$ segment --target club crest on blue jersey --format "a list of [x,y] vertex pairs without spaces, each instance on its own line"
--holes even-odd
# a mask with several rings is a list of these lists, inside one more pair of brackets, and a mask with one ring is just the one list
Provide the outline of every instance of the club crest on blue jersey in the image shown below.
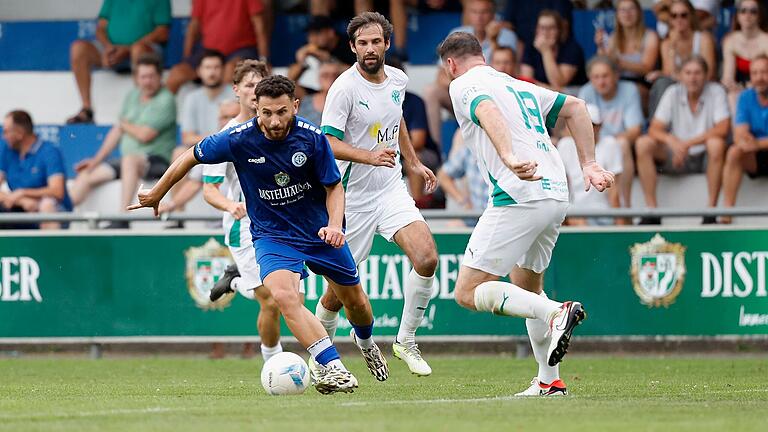
[[307,157],[305,153],[301,152],[297,152],[293,154],[292,158],[292,162],[294,166],[299,167],[303,166],[306,162],[307,161]]
[[290,181],[290,176],[286,173],[284,172],[280,172],[274,176],[276,182],[279,186],[283,187],[287,185]]

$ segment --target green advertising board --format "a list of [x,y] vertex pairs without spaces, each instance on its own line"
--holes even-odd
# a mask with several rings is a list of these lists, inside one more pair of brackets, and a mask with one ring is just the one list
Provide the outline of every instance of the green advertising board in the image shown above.
[[[232,297],[225,308],[218,310],[205,303],[205,294],[230,260],[221,238],[214,231],[196,234],[80,234],[4,236],[0,240],[0,342],[10,342],[33,338],[62,338],[254,336],[258,304],[242,297]],[[766,261],[768,257],[768,231],[731,229],[686,231],[563,231],[544,283],[551,298],[580,300],[590,315],[577,334],[587,336],[677,336],[768,335],[768,297],[766,293]],[[469,233],[435,234],[440,257],[432,300],[418,334],[437,337],[525,335],[524,320],[466,311],[453,302],[453,288]],[[374,308],[377,335],[396,335],[402,307],[403,285],[411,265],[397,247],[377,237],[370,259],[360,267],[361,280]],[[312,311],[325,286],[321,277],[311,277],[305,283],[307,305]],[[347,323],[343,321],[338,334],[344,335]]]

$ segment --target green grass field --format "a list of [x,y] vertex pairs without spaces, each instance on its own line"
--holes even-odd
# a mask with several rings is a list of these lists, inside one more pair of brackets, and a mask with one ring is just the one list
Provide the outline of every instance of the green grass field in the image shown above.
[[501,356],[429,356],[435,374],[425,379],[409,375],[401,362],[391,360],[392,375],[386,383],[378,383],[367,373],[361,360],[347,355],[347,363],[360,379],[361,387],[353,394],[322,396],[311,388],[302,396],[270,397],[263,392],[259,378],[261,360],[233,360],[211,361],[203,358],[161,357],[91,360],[62,357],[9,359],[0,360],[0,430],[81,431],[130,430],[142,431],[253,430],[280,430],[393,431],[563,430],[752,431],[768,431],[768,359],[753,357],[569,357],[561,368],[572,395],[563,399],[516,399],[510,395],[526,387],[534,372],[534,361]]

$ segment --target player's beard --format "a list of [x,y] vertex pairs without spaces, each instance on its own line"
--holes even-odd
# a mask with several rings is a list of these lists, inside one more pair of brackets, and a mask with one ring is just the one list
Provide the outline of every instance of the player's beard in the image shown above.
[[275,141],[279,141],[286,138],[291,127],[295,121],[295,117],[296,116],[292,115],[288,123],[284,127],[278,128],[266,128],[265,126],[266,132],[265,134],[268,139]]
[[384,57],[377,55],[375,63],[371,67],[366,63],[366,59],[372,59],[373,56],[364,57],[358,59],[358,63],[363,71],[371,75],[378,73],[382,66],[384,62]]

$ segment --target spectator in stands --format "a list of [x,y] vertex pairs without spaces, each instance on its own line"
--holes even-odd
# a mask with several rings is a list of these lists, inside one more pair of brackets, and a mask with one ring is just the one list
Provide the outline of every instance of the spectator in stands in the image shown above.
[[174,93],[186,82],[196,79],[195,70],[199,64],[204,49],[214,49],[225,55],[224,82],[231,82],[235,66],[239,60],[250,58],[267,62],[269,58],[270,34],[266,32],[262,0],[229,0],[225,1],[207,0],[193,0],[191,16],[184,41],[183,54],[184,60],[171,69],[167,81],[168,89]]
[[687,0],[671,0],[668,9],[668,16],[670,24],[668,35],[661,44],[661,63],[662,69],[650,73],[646,77],[649,82],[653,82],[649,100],[648,113],[652,116],[661,97],[669,86],[677,82],[676,72],[683,60],[693,55],[702,56],[707,62],[709,70],[708,79],[715,80],[717,66],[716,61],[715,42],[712,34],[708,32],[699,30],[698,20],[693,5]]
[[[442,162],[440,147],[432,138],[428,126],[426,108],[424,100],[416,94],[406,90],[402,105],[403,117],[411,143],[420,161],[435,173]],[[404,165],[405,172],[411,194],[419,208],[444,208],[443,199],[436,199],[434,194],[424,195],[425,184],[422,176],[410,172],[408,167]],[[402,61],[396,56],[388,55],[385,60],[388,65],[405,71]]]
[[603,30],[596,30],[595,35],[595,41],[598,55],[610,57],[619,67],[621,79],[637,83],[642,97],[647,100],[649,84],[644,77],[656,67],[659,51],[659,39],[656,33],[645,26],[642,9],[638,0],[619,0],[616,5],[615,24],[615,31],[608,37]]
[[[491,0],[466,0],[465,13],[468,25],[455,28],[449,33],[462,31],[474,34],[480,42],[486,62],[490,61],[492,51],[498,47],[505,46],[514,49],[519,57],[521,44],[514,32],[502,26],[501,22],[495,19],[495,2]],[[448,90],[450,80],[443,69],[439,68],[436,82],[425,87],[423,94],[425,98],[430,134],[439,144],[441,141],[442,108],[452,113],[452,106]]]
[[538,23],[531,18],[537,17],[545,10],[549,10],[556,11],[563,20],[564,37],[570,36],[570,25],[573,21],[573,3],[569,0],[507,0],[503,18],[511,24],[519,38],[526,44],[532,44],[535,38]]
[[583,53],[574,38],[568,37],[567,26],[558,12],[551,10],[544,10],[538,15],[535,39],[524,48],[521,70],[521,76],[534,79],[537,84],[561,91],[567,86],[581,85],[586,82]]
[[499,47],[492,52],[489,65],[496,70],[507,74],[517,79],[519,71],[517,59],[515,51],[509,47]]
[[464,209],[481,211],[486,208],[489,198],[489,191],[479,167],[475,156],[470,149],[463,141],[462,134],[458,130],[454,136],[449,156],[438,172],[437,176],[440,187],[444,193]]
[[320,125],[325,101],[329,90],[334,81],[342,72],[342,67],[346,67],[346,65],[342,66],[335,58],[330,58],[321,64],[319,71],[319,81],[320,87],[318,92],[306,95],[301,99],[301,103],[298,111],[298,115],[305,118],[316,125]]
[[356,60],[355,54],[350,48],[348,37],[344,34],[339,33],[334,26],[334,22],[329,16],[312,16],[307,26],[307,43],[296,51],[296,62],[289,67],[286,76],[290,79],[297,82],[296,96],[301,99],[304,95],[320,89],[319,76],[320,63],[329,61],[333,59],[347,67],[355,64]]
[[749,80],[750,64],[751,60],[762,54],[768,54],[768,21],[765,8],[761,3],[755,0],[742,0],[737,2],[736,13],[733,23],[733,30],[724,37],[722,44],[723,65],[722,70],[721,82],[728,89],[730,101],[734,107],[737,97]]
[[614,138],[616,145],[621,146],[623,175],[617,176],[616,181],[624,206],[631,207],[631,190],[634,173],[633,147],[643,128],[645,121],[642,110],[637,86],[629,82],[619,80],[619,72],[618,67],[611,58],[598,56],[592,59],[588,65],[589,83],[580,90],[578,96],[589,104],[595,105],[600,112],[601,124],[600,128],[601,136]]
[[[656,167],[660,165],[662,173],[681,174],[706,172],[708,191],[708,207],[716,206],[721,185],[723,164],[730,124],[730,117],[725,90],[718,84],[707,81],[708,65],[701,56],[693,56],[683,62],[679,72],[680,82],[668,88],[662,98],[651,122],[647,135],[642,136],[636,141],[637,168],[647,207],[657,208],[656,190],[657,176]],[[660,218],[644,218],[641,224],[659,224]],[[715,217],[706,217],[703,223],[716,223]]]
[[[169,161],[176,142],[176,105],[174,96],[162,86],[162,68],[159,57],[146,55],[139,58],[134,69],[136,87],[129,92],[124,99],[118,122],[111,129],[105,138],[103,144],[94,157],[79,162],[76,167],[78,174],[70,190],[71,197],[75,205],[80,204],[94,187],[120,177],[122,185],[120,210],[123,211],[134,199],[141,178],[154,179],[159,178],[169,166]],[[120,159],[108,159],[119,144]],[[128,228],[128,223],[115,223],[110,226],[117,228]]]
[[[0,192],[0,213],[9,212],[46,213],[72,211],[72,204],[65,188],[66,175],[62,156],[58,148],[49,142],[44,141],[35,135],[31,117],[26,111],[10,111],[3,120],[3,137],[8,147],[0,152],[0,184],[7,182],[9,192]],[[38,224],[41,229],[58,229],[61,225],[55,221]],[[6,224],[2,228],[30,228],[38,225],[16,224]]]
[[70,46],[70,62],[82,103],[82,108],[77,114],[67,120],[67,124],[80,123],[94,123],[94,116],[91,94],[91,69],[98,66],[119,71],[128,71],[141,55],[152,52],[161,57],[168,38],[171,19],[171,11],[170,0],[104,0],[98,18],[95,41],[77,40]]
[[[734,207],[742,178],[744,171],[752,178],[760,176],[768,176],[768,56],[762,55],[752,59],[750,66],[751,87],[740,94],[737,105],[734,124],[734,144],[729,148],[726,159],[723,177],[724,207]],[[731,217],[721,217],[721,223],[731,223]]]
[[[561,138],[558,142],[557,148],[563,162],[568,180],[572,206],[582,209],[604,209],[620,207],[619,190],[611,187],[602,194],[593,188],[589,191],[585,191],[581,185],[584,180],[575,142],[571,136]],[[622,175],[622,152],[621,147],[614,136],[604,134],[601,129],[602,119],[600,108],[593,104],[588,104],[587,106],[593,126],[596,144],[595,149],[595,160],[605,169],[614,173],[617,183]],[[572,218],[568,217],[568,225],[614,225],[614,219],[609,217],[587,218]]]
[[[720,4],[720,0],[691,0],[692,7],[698,27],[701,31],[713,32],[717,24],[717,16],[719,12]],[[672,25],[671,8],[673,0],[655,0],[652,9],[657,19],[657,32],[662,39],[666,37]]]

